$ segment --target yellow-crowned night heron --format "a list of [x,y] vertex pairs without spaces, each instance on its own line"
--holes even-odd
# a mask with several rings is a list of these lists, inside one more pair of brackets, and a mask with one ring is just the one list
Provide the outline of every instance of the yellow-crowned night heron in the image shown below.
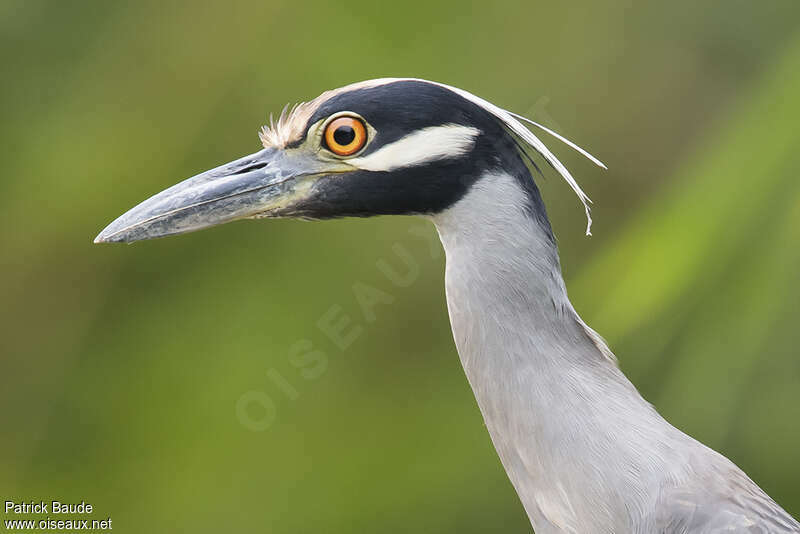
[[136,206],[104,229],[95,242],[130,242],[187,232],[242,218],[293,217],[317,219],[390,214],[419,214],[434,222],[446,252],[446,292],[453,333],[459,355],[497,451],[537,533],[798,533],[800,525],[729,460],[668,424],[624,376],[605,342],[581,320],[569,302],[561,275],[557,248],[543,204],[529,169],[534,151],[556,170],[577,193],[589,216],[588,200],[567,169],[521,121],[526,120],[465,91],[438,83],[415,79],[379,79],[327,92],[282,114],[278,122],[260,132],[264,150],[183,181]]

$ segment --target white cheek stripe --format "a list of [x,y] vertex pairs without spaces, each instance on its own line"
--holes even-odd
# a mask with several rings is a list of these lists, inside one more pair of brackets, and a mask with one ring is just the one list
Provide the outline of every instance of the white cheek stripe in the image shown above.
[[454,124],[445,125],[423,128],[379,149],[368,155],[347,160],[348,164],[361,169],[372,171],[390,171],[398,168],[415,166],[437,160],[458,157],[472,149],[475,139],[480,132],[477,128]]

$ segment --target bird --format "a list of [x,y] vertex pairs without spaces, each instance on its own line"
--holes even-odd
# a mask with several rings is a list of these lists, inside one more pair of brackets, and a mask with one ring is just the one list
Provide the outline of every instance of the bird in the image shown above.
[[800,524],[730,460],[669,424],[624,375],[607,343],[581,319],[567,296],[556,242],[535,177],[542,174],[543,162],[565,180],[581,202],[591,232],[590,200],[568,170],[531,129],[536,126],[605,168],[601,161],[558,133],[457,87],[417,78],[382,78],[347,85],[285,110],[258,133],[263,147],[255,153],[191,177],[142,202],[109,224],[95,239],[95,243],[132,242],[184,233],[240,219],[279,218],[322,219],[414,214],[433,222],[445,252],[445,291],[452,332],[459,357],[494,446],[535,532],[586,534],[800,533]]

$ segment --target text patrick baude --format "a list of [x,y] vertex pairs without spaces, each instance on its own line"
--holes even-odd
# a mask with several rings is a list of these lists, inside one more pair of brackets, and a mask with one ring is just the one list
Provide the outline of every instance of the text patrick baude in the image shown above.
[[50,502],[40,501],[34,501],[17,503],[12,501],[5,501],[5,513],[24,514],[46,514],[50,513],[57,514],[88,514],[92,513],[93,509],[92,505],[84,502],[78,503],[63,503],[54,500]]

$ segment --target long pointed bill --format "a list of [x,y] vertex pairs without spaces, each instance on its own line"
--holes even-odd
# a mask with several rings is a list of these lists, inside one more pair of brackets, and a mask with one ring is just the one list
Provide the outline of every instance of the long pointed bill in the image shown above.
[[239,219],[273,214],[278,216],[284,207],[311,185],[310,181],[297,179],[304,176],[311,176],[316,172],[312,165],[301,165],[302,158],[292,157],[281,150],[269,148],[192,177],[169,188],[139,204],[107,226],[95,239],[94,243],[117,242],[132,242],[194,231]]

